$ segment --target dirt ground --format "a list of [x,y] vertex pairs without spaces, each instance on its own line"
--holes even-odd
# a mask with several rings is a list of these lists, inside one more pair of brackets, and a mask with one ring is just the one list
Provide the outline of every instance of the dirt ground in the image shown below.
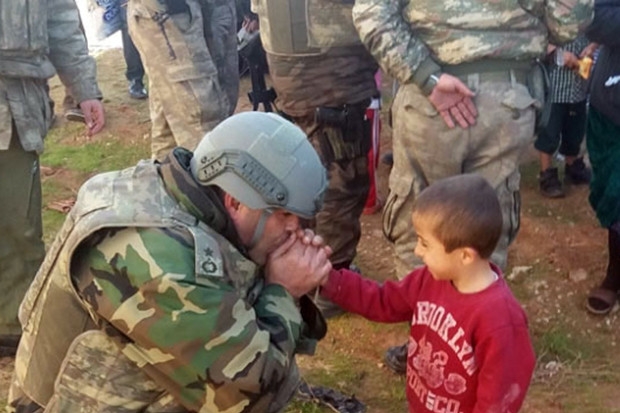
[[[620,350],[620,321],[618,305],[608,317],[592,317],[585,310],[584,304],[587,293],[602,277],[607,262],[606,232],[599,228],[587,201],[588,187],[571,187],[566,198],[551,200],[541,197],[537,190],[537,164],[533,151],[522,165],[522,220],[519,235],[509,251],[509,263],[506,275],[515,294],[527,312],[538,357],[538,367],[523,412],[528,413],[551,413],[568,412],[591,413],[620,413]],[[355,393],[367,403],[369,412],[389,412],[404,411],[404,381],[383,368],[381,358],[385,347],[402,343],[406,333],[404,326],[381,327],[348,315],[330,322],[330,334],[320,347],[316,358],[300,358],[302,369],[307,375],[316,379],[335,371],[338,375],[334,385],[345,391]],[[148,103],[132,101],[126,97],[122,58],[119,50],[112,50],[98,57],[99,82],[104,92],[108,121],[106,133],[133,142],[144,142],[148,135]],[[366,276],[379,280],[393,278],[391,245],[384,239],[381,229],[381,213],[362,216],[363,235],[359,247],[357,262]],[[13,366],[12,359],[0,359],[0,389],[7,389]],[[379,198],[386,199],[389,167],[380,164],[378,170]],[[389,152],[391,144],[390,129],[384,118],[381,143],[381,153]],[[251,110],[246,94],[250,83],[247,78],[242,81],[239,110]],[[70,181],[75,190],[79,186],[81,175],[55,171],[60,179]],[[67,140],[78,144],[85,139],[79,132],[71,132],[75,137]],[[389,103],[391,87],[386,81],[384,100]],[[61,89],[57,84],[52,90],[56,97],[61,96]],[[67,127],[61,119],[58,128]]]

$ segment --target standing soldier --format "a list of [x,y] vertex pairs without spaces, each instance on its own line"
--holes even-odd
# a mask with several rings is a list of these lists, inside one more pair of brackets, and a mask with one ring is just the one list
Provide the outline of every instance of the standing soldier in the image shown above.
[[224,119],[232,114],[236,106],[239,86],[236,35],[236,6],[234,0],[129,0],[127,8],[127,22],[130,35],[142,58],[149,80],[152,157],[161,160],[174,146],[182,146],[193,151],[203,135]]
[[[361,232],[359,219],[363,210],[369,189],[367,154],[371,144],[369,123],[365,117],[365,112],[372,97],[377,94],[374,76],[378,66],[360,41],[352,22],[351,11],[354,2],[322,0],[252,0],[253,11],[259,15],[261,39],[267,55],[271,79],[278,96],[278,108],[290,119],[304,130],[328,170],[330,181],[322,209],[316,218],[315,229],[333,249],[332,262],[336,269],[349,267],[354,259]],[[319,303],[327,316],[336,309],[328,303]]]
[[45,251],[42,239],[41,194],[39,155],[43,150],[43,140],[52,122],[52,108],[46,81],[57,73],[70,94],[80,106],[90,135],[100,132],[104,125],[103,107],[100,101],[101,93],[97,87],[95,61],[89,56],[84,35],[80,28],[79,13],[73,0],[23,0],[19,1],[0,1],[0,195],[0,288],[4,293],[0,299],[0,349],[3,355],[14,353],[21,330],[17,317],[18,306],[42,261]]
[[[395,244],[397,275],[401,279],[417,264],[414,253],[417,238],[410,221],[412,205],[417,194],[436,180],[461,173],[478,173],[488,180],[498,195],[503,211],[503,233],[491,259],[501,267],[505,267],[508,246],[518,232],[520,211],[519,190],[520,177],[518,166],[521,155],[531,142],[534,133],[536,100],[531,96],[526,85],[534,59],[544,55],[548,42],[562,44],[576,37],[580,29],[587,25],[592,15],[592,0],[545,1],[505,0],[497,2],[478,0],[450,3],[427,0],[358,0],[353,11],[354,22],[362,40],[385,71],[398,80],[401,85],[393,103],[393,143],[394,163],[390,176],[390,193],[383,213],[384,233]],[[405,371],[406,348],[402,346],[387,354],[386,364],[401,372]]]

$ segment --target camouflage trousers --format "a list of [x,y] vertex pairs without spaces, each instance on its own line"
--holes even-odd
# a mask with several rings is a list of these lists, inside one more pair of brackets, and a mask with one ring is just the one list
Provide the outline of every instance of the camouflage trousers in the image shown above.
[[[293,121],[307,134],[312,144],[328,171],[329,184],[326,192],[322,209],[316,216],[313,229],[324,238],[327,244],[331,246],[333,250],[331,260],[335,267],[348,266],[355,257],[357,245],[361,236],[361,228],[360,219],[369,190],[369,181],[367,157],[368,145],[370,145],[369,126],[365,120],[357,129],[357,136],[346,136],[346,140],[360,145],[358,149],[344,150],[340,153],[332,149],[328,143],[328,139],[342,139],[344,134],[340,128],[318,124],[312,114],[304,117],[293,117]],[[359,109],[365,111],[365,107],[362,103]]]
[[130,0],[128,4],[128,26],[129,32],[139,52],[149,79],[149,101],[152,126],[151,133],[152,156],[161,160],[174,146],[182,146],[192,151],[204,135],[234,111],[237,102],[239,85],[236,37],[236,15],[235,2],[231,0],[219,0],[207,2],[196,0],[186,0],[188,12],[174,14],[160,24],[152,19],[154,12],[139,0]]
[[519,187],[520,181],[519,160],[533,139],[535,116],[533,105],[534,101],[525,86],[510,79],[510,72],[506,72],[506,81],[485,81],[481,73],[462,78],[476,94],[475,103],[479,114],[475,125],[467,129],[458,128],[449,129],[428,99],[413,85],[401,86],[393,103],[393,149],[394,163],[389,179],[390,192],[383,213],[383,230],[385,235],[394,245],[396,257],[395,266],[397,278],[402,278],[421,262],[414,254],[417,238],[411,222],[412,205],[417,194],[430,184],[439,179],[463,173],[477,173],[483,176],[495,189],[499,198],[503,215],[503,231],[498,245],[490,259],[504,269],[507,263],[507,249],[519,230],[520,198]]
[[64,359],[55,382],[52,396],[45,406],[41,406],[29,398],[15,375],[9,391],[9,411],[16,413],[52,413],[71,412],[94,413],[183,413],[190,412],[174,400],[172,396],[145,374],[136,364],[123,354],[114,342],[103,331],[90,330],[75,338]]
[[21,327],[16,317],[20,303],[43,259],[45,252],[42,233],[41,204],[42,200],[38,154],[34,152],[27,152],[22,149],[14,124],[9,150],[0,151],[0,290],[4,292],[0,297],[0,335],[21,333]]

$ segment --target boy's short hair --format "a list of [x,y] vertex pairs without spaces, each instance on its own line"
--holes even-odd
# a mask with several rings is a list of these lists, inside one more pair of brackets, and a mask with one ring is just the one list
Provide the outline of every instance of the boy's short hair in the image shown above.
[[467,247],[474,248],[482,258],[486,259],[490,257],[496,246],[501,234],[503,221],[501,209],[496,193],[487,181],[478,174],[463,174],[436,181],[422,191],[414,202],[413,211],[413,220],[422,219],[431,224],[433,235],[441,242],[448,253],[458,248]]

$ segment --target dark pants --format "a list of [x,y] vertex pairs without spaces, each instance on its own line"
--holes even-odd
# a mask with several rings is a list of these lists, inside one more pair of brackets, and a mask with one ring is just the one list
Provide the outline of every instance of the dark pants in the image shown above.
[[[361,229],[360,218],[368,195],[369,185],[368,164],[367,153],[370,142],[369,125],[360,117],[359,121],[364,123],[357,128],[358,136],[348,136],[344,138],[351,141],[366,142],[360,149],[347,154],[338,155],[333,149],[328,149],[325,138],[327,134],[342,135],[340,128],[332,127],[318,124],[313,114],[305,117],[293,117],[292,119],[307,135],[328,170],[329,180],[329,185],[326,192],[322,209],[315,217],[314,231],[323,237],[327,245],[332,247],[333,253],[330,258],[335,268],[348,267],[356,256],[357,246],[361,236]],[[364,110],[368,106],[366,101],[358,110]]]
[[546,154],[553,155],[559,146],[559,153],[565,156],[577,156],[580,151],[580,147],[585,135],[586,113],[586,100],[576,103],[553,103],[549,122],[546,128],[539,133],[534,145],[536,149]]
[[42,232],[41,206],[42,201],[38,153],[23,151],[14,125],[9,150],[0,151],[0,292],[0,334],[19,334],[21,329],[17,319],[17,311],[23,297],[41,263],[45,253]]
[[122,41],[124,58],[126,65],[126,72],[125,74],[128,81],[142,81],[144,76],[145,72],[139,53],[130,36],[128,31],[127,20],[127,9],[125,5],[121,9],[122,27],[121,25]]

